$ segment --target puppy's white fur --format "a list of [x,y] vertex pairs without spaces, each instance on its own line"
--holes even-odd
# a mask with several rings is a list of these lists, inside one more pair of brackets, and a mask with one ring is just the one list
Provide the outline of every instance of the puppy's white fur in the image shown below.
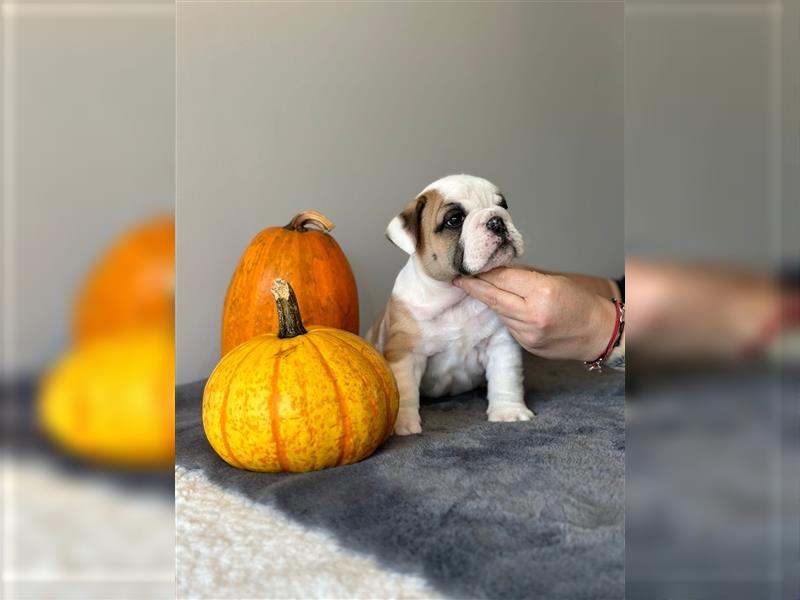
[[[407,351],[386,355],[397,382],[400,395],[400,409],[395,428],[395,434],[403,435],[422,432],[419,410],[419,393],[432,397],[462,393],[487,383],[489,421],[528,421],[533,415],[524,402],[521,349],[493,311],[452,284],[452,277],[430,276],[424,260],[417,251],[419,247],[417,236],[433,236],[435,220],[429,219],[424,230],[413,235],[401,213],[387,227],[387,237],[411,256],[397,276],[389,306],[400,307],[414,322],[413,335],[408,334],[408,323],[404,323]],[[502,197],[495,186],[486,180],[466,175],[444,177],[425,188],[418,198],[431,191],[437,192],[442,204],[456,202],[464,208],[466,215],[457,242],[463,246],[462,268],[473,275],[506,264],[523,253],[522,238],[514,226],[507,210],[497,203]],[[388,309],[366,336],[383,353],[401,327]],[[487,229],[486,223],[495,216],[503,218],[507,231],[502,238]]]

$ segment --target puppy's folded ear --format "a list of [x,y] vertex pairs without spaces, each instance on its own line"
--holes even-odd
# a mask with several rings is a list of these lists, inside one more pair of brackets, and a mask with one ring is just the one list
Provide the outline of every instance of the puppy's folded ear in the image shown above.
[[401,249],[410,255],[416,252],[421,245],[422,234],[421,229],[422,216],[427,200],[425,196],[423,195],[410,202],[401,213],[394,217],[387,227],[386,232],[386,237]]

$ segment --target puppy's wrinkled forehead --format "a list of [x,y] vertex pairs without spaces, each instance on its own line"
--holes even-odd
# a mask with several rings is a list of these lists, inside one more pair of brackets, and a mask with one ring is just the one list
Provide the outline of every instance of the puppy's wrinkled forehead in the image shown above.
[[437,192],[443,202],[458,202],[467,210],[492,206],[498,204],[498,197],[503,198],[496,186],[488,180],[474,176],[460,175],[452,175],[437,180],[425,188],[420,195],[424,195],[432,191]]

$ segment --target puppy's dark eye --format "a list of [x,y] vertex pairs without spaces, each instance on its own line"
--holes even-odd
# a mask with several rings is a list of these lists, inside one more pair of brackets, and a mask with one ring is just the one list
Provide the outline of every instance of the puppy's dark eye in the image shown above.
[[454,229],[461,227],[465,218],[465,214],[461,211],[455,211],[446,215],[445,219],[443,223],[447,228]]

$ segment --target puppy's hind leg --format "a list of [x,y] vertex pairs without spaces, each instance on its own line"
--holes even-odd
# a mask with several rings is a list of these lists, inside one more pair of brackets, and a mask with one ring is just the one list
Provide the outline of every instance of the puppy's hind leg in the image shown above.
[[421,433],[421,418],[419,412],[419,387],[426,363],[425,357],[410,353],[389,364],[397,383],[399,395],[399,411],[394,431],[396,435],[405,435]]
[[505,328],[491,337],[487,350],[486,373],[488,392],[488,405],[487,412],[489,421],[504,422],[530,420],[535,414],[525,405],[522,360],[522,350]]

